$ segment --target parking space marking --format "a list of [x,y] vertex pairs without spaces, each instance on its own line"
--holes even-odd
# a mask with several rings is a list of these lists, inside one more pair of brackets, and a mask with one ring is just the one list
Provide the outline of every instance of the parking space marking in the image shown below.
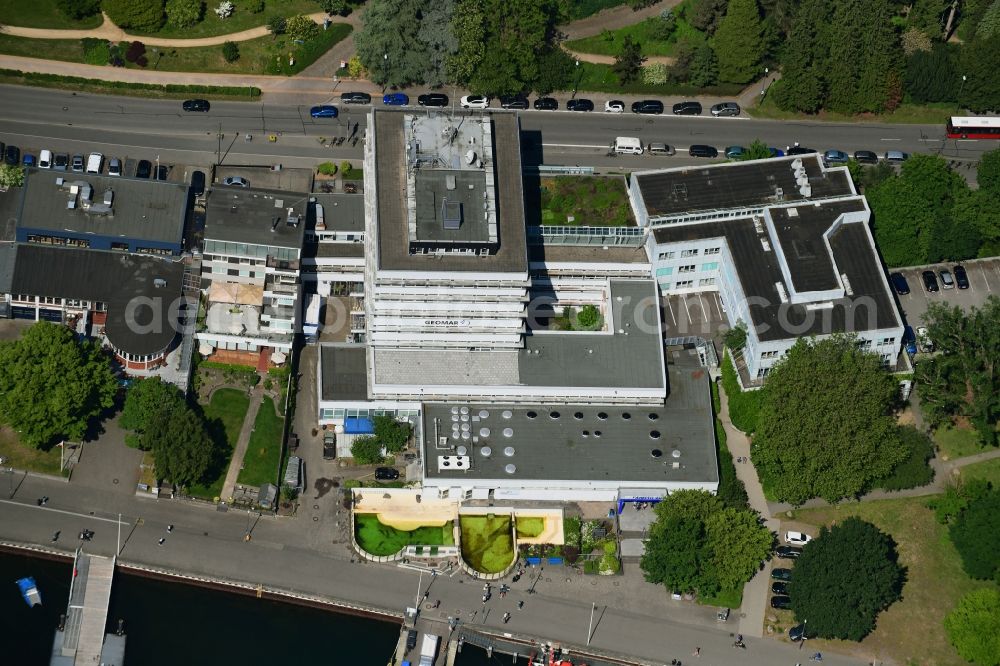
[[672,299],[668,297],[665,300],[668,312],[671,320],[675,327],[677,323],[676,317],[673,310],[672,303]]
[[722,311],[721,306],[721,299],[717,296],[713,297],[713,302],[715,306],[717,315],[721,322],[725,322],[725,317]]
[[702,311],[703,323],[707,329],[711,319],[706,308],[702,293],[698,293],[698,300]]
[[985,267],[983,264],[980,264],[980,269],[983,276],[984,283],[985,283],[988,290],[992,291],[989,279],[987,277]]
[[681,298],[686,312],[689,325],[693,323],[689,306],[688,305],[688,300],[686,295],[682,295]]

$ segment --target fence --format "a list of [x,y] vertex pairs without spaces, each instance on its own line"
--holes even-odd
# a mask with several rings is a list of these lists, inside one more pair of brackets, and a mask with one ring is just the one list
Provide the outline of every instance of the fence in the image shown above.
[[547,175],[593,175],[594,171],[594,167],[580,166],[546,165],[539,165],[536,167],[525,167],[524,171],[536,171],[540,174]]

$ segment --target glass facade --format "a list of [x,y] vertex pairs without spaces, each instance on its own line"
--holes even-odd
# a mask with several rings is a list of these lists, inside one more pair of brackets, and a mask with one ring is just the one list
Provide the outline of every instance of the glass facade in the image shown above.
[[280,260],[290,261],[298,258],[299,250],[294,248],[275,247],[245,243],[214,240],[205,240],[204,254],[217,254],[264,259],[270,256]]

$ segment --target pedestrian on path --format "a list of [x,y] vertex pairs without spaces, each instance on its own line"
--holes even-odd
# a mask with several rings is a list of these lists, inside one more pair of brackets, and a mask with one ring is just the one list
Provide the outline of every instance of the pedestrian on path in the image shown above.
[[693,656],[700,657],[700,652],[701,648],[700,647],[696,647],[695,651],[693,654]]
[[165,542],[165,538],[163,538],[161,537],[158,542],[159,546],[163,546]]

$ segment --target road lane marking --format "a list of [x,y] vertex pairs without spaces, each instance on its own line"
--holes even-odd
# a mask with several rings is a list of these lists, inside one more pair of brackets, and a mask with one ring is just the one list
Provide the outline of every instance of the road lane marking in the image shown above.
[[903,139],[899,138],[882,138],[879,140],[884,141],[900,141]]
[[[35,505],[11,500],[0,500],[0,503],[9,504],[20,507],[47,511],[86,519],[90,519],[117,524],[119,520],[110,518],[105,518],[89,514],[85,514],[64,510]],[[123,519],[122,524],[127,524]]]

